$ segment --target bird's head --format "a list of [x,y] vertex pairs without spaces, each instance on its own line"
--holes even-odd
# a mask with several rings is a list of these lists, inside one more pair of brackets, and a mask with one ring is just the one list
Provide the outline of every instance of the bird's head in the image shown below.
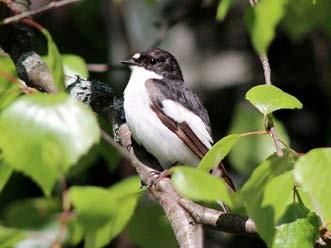
[[177,61],[173,55],[166,51],[160,49],[154,48],[150,48],[150,49],[137,53],[132,56],[130,60],[122,61],[120,62],[123,64],[129,65],[132,70],[136,68],[143,68],[147,70],[151,71],[165,78],[175,80],[179,80],[183,81],[182,73],[179,65]]

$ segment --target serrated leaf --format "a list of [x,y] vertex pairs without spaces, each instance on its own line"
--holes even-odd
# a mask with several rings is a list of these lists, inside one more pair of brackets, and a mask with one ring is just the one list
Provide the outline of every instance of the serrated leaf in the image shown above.
[[11,228],[7,228],[2,226],[0,226],[0,246],[4,248],[13,247],[20,241],[24,239],[27,235],[26,232],[19,230]]
[[220,163],[229,152],[233,146],[234,146],[241,136],[240,134],[231,134],[219,140],[216,144],[213,145],[213,146],[199,163],[198,169],[208,172]]
[[161,207],[155,204],[153,205],[146,205],[146,203],[142,206],[137,208],[137,210],[133,217],[128,226],[128,231],[130,238],[138,247],[151,248],[155,248],[156,243],[158,248],[173,248],[178,247],[178,244],[168,221]]
[[7,207],[3,211],[4,220],[4,224],[7,226],[23,229],[39,228],[48,223],[55,218],[56,214],[61,213],[61,204],[58,199],[50,198],[37,198],[33,199],[29,199],[19,200],[12,203]]
[[219,21],[223,21],[229,10],[233,4],[234,2],[234,0],[221,0],[218,5],[217,10],[216,19]]
[[265,116],[277,110],[282,109],[302,109],[302,103],[295,97],[291,95],[272,85],[259,85],[250,89],[246,94],[245,98]]
[[186,197],[196,201],[215,202],[221,201],[227,204],[231,204],[231,200],[228,187],[224,181],[219,178],[215,177],[204,171],[184,166],[179,166],[171,168],[172,174],[171,178],[177,190]]
[[319,232],[318,217],[312,213],[303,219],[298,219],[295,221],[288,224],[284,224],[279,226],[276,233],[272,248],[309,248],[314,247]]
[[43,190],[46,195],[49,195],[57,179],[71,166],[77,162],[80,157],[88,151],[91,146],[99,140],[99,131],[98,124],[94,115],[88,107],[64,94],[55,95],[35,94],[36,95],[23,96],[3,111],[0,116],[0,128],[2,131],[0,138],[0,147],[3,153],[3,158],[5,162],[12,167],[30,176]]
[[296,181],[300,184],[303,189],[307,192],[313,202],[313,206],[316,212],[321,218],[324,225],[327,225],[331,223],[331,199],[327,196],[331,195],[331,170],[330,166],[331,162],[331,148],[318,148],[310,151],[301,157],[299,159],[295,165],[294,173]]
[[275,225],[285,211],[287,206],[292,198],[292,190],[294,183],[293,178],[290,171],[293,167],[294,162],[290,153],[286,152],[285,157],[280,157],[273,155],[270,157],[255,169],[252,175],[240,191],[248,216],[252,218],[256,224],[258,232],[265,241],[269,244],[272,242],[275,231]]
[[47,59],[46,61],[53,76],[56,88],[58,92],[64,92],[65,90],[64,77],[64,70],[61,56],[57,47],[54,41],[53,40],[51,35],[48,30],[42,28],[41,32],[43,33],[47,40],[48,52]]
[[[251,136],[240,139],[232,149],[228,155],[232,166],[240,175],[249,175],[256,166],[267,157],[274,153],[275,147],[271,137],[268,135],[251,135]],[[231,123],[229,133],[244,133],[256,130],[262,130],[264,129],[261,115],[248,102],[237,104],[234,113]],[[276,128],[278,137],[286,143],[289,144],[289,139],[285,129],[281,122],[274,118],[274,124]]]
[[289,0],[276,0],[278,1],[270,0],[260,0],[254,7],[248,8],[245,17],[245,22],[248,27],[253,45],[256,51],[260,54],[265,54],[269,46],[275,35],[276,28],[278,24],[286,12],[286,8]]
[[84,59],[76,55],[70,54],[64,54],[66,55],[62,55],[62,57],[64,69],[65,74],[69,76],[77,76],[77,75],[85,79],[89,77],[88,71],[85,60]]
[[72,200],[73,204],[79,215],[78,219],[83,228],[85,236],[85,248],[93,248],[102,247],[107,244],[122,231],[132,216],[136,206],[140,190],[140,181],[138,177],[132,177],[122,181],[107,189],[96,187],[72,187],[70,191],[70,196]]

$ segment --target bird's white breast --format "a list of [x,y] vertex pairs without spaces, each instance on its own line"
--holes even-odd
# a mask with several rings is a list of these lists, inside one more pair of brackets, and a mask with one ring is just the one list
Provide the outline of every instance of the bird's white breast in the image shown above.
[[197,165],[200,161],[183,142],[170,130],[161,122],[150,106],[150,98],[145,83],[149,79],[163,79],[160,75],[140,67],[133,66],[131,76],[127,86],[124,92],[124,109],[127,123],[135,140],[140,144],[144,146],[147,151],[154,155],[165,169],[175,163],[177,163],[192,165]]

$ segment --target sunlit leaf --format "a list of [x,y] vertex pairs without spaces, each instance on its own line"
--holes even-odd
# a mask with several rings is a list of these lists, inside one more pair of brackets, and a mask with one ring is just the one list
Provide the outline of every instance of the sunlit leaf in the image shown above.
[[319,149],[314,149],[309,152],[301,157],[300,157],[295,166],[294,172],[295,178],[301,186],[308,194],[312,200],[315,210],[321,218],[324,225],[330,225],[331,221],[331,199],[327,196],[331,195],[331,170],[330,166],[331,162],[331,148],[317,148]]
[[87,68],[86,63],[83,58],[79,57],[80,56],[69,54],[65,54],[67,55],[62,55],[62,58],[64,69],[65,74],[69,76],[77,76],[77,75],[83,78],[87,79],[89,75],[88,73],[88,69]]
[[228,187],[224,181],[219,178],[215,177],[204,171],[189,167],[183,166],[170,168],[173,173],[171,178],[175,186],[180,193],[189,198],[193,200],[199,201],[214,202],[221,201],[230,204],[231,200]]
[[241,136],[240,134],[231,134],[227,136],[218,141],[208,152],[204,157],[199,164],[198,169],[208,172],[220,163],[229,152],[233,146],[234,146]]
[[253,45],[256,51],[260,54],[265,54],[269,46],[275,35],[276,28],[286,11],[286,7],[288,3],[288,0],[259,0],[257,4],[253,7],[249,8],[245,16],[245,22],[248,27]]
[[218,5],[216,17],[217,20],[220,21],[224,20],[224,19],[232,5],[233,5],[234,1],[235,0],[221,0]]
[[54,41],[53,40],[51,35],[48,30],[44,29],[41,30],[41,31],[47,39],[48,53],[46,62],[48,63],[49,68],[52,73],[55,84],[57,91],[61,92],[65,91],[64,76],[64,70],[62,62],[62,59],[58,49]]
[[250,89],[246,94],[246,99],[263,114],[266,116],[267,115],[277,110],[282,109],[302,109],[302,103],[295,97],[291,95],[272,85],[259,85]]
[[308,218],[298,219],[293,222],[287,224],[283,224],[278,227],[272,247],[273,248],[309,248],[314,247],[319,233],[319,221],[317,216],[313,212],[306,217]]
[[36,94],[22,97],[3,111],[0,116],[0,128],[2,131],[0,138],[0,147],[3,153],[3,158],[6,163],[16,169],[28,175],[41,186],[45,194],[49,195],[56,181],[69,167],[77,162],[80,157],[88,151],[91,146],[99,140],[99,130],[97,122],[93,113],[83,104],[71,98],[65,94],[54,95]]
[[0,155],[0,193],[4,187],[9,179],[13,171],[13,168],[11,167],[3,161],[1,157],[1,152]]
[[0,226],[0,247],[6,248],[9,247],[14,247],[18,242],[26,237],[26,232],[19,230],[11,228],[7,228],[2,226]]
[[92,248],[102,247],[107,244],[123,230],[132,216],[138,200],[140,189],[140,181],[138,177],[132,177],[122,181],[107,189],[92,186],[88,187],[72,187],[70,191],[70,196],[74,206],[79,215],[78,217],[79,221],[83,228],[85,239],[85,247]]
[[252,175],[242,188],[241,194],[248,216],[252,218],[255,222],[259,233],[264,240],[269,244],[272,242],[275,231],[275,225],[285,211],[287,206],[291,201],[293,194],[292,190],[294,185],[294,180],[292,174],[289,170],[293,169],[294,159],[290,153],[286,152],[285,157],[280,157],[273,155],[270,157],[255,169]]
[[19,79],[17,78],[15,66],[10,58],[6,57],[0,57],[0,111],[7,106],[21,94],[20,86],[19,83]]

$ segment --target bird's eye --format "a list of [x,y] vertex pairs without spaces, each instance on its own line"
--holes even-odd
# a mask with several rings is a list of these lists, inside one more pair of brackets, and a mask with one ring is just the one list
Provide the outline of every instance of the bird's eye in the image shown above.
[[155,65],[157,61],[155,60],[157,59],[151,58],[149,62],[151,65]]

